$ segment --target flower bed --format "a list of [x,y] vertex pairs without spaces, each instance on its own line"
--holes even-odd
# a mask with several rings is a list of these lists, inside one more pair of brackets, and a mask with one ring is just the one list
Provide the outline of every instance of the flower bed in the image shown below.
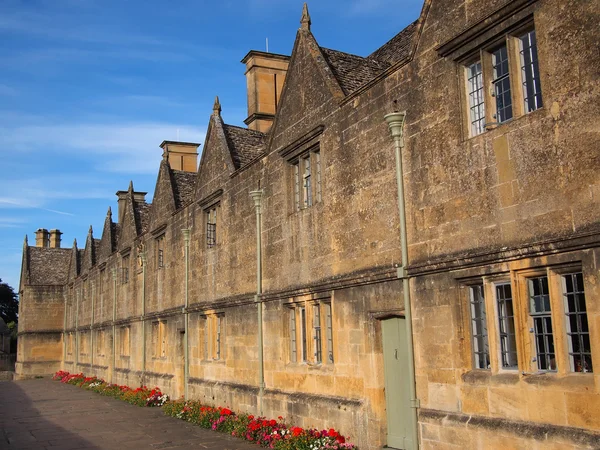
[[150,389],[145,386],[134,389],[127,386],[122,386],[108,383],[105,381],[96,377],[85,377],[82,373],[76,374],[71,374],[65,371],[59,371],[53,376],[53,380],[58,380],[62,383],[74,385],[90,390],[103,395],[123,400],[133,405],[151,407],[159,407],[164,405],[168,401],[168,396],[162,393],[158,387]]
[[59,371],[52,378],[63,383],[74,385],[108,396],[120,399],[137,406],[162,407],[164,414],[187,421],[205,428],[225,433],[255,443],[260,446],[278,450],[335,450],[350,449],[357,450],[355,444],[347,443],[345,437],[333,429],[326,430],[308,429],[291,426],[285,423],[281,416],[277,420],[254,416],[243,413],[237,414],[227,408],[206,406],[197,401],[188,401],[182,400],[168,401],[168,397],[161,392],[159,388],[149,389],[145,386],[134,389],[127,386],[122,386],[108,383],[96,377],[87,377],[82,373],[74,374],[64,371]]
[[196,401],[175,400],[167,402],[163,407],[164,413],[198,425],[202,427],[226,433],[255,443],[261,446],[278,450],[287,450],[356,449],[355,445],[346,442],[346,438],[333,429],[326,430],[308,429],[288,426],[281,417],[276,420],[245,414],[236,414],[227,408],[206,406]]

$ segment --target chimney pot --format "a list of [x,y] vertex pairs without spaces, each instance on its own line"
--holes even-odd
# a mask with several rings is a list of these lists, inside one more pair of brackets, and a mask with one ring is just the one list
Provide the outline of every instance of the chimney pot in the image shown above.
[[197,160],[199,143],[172,141],[164,141],[159,145],[163,150],[163,159],[167,161],[172,170],[176,170],[190,172],[197,172]]
[[45,248],[49,247],[49,234],[47,229],[39,228],[36,232],[36,247],[40,247]]
[[50,248],[60,248],[61,246],[61,235],[64,234],[57,229],[53,229],[51,230],[50,231],[50,239],[49,244]]
[[248,118],[244,121],[250,129],[263,132],[267,132],[273,123],[284,83],[290,60],[289,56],[252,50],[240,61],[246,65],[248,113]]

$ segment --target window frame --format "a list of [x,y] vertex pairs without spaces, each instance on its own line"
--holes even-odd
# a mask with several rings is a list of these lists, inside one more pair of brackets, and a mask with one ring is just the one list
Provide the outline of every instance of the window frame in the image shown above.
[[165,232],[155,238],[156,252],[156,270],[160,270],[165,268],[165,264],[164,259],[165,253],[164,249],[165,243]]
[[203,212],[204,223],[205,237],[205,247],[208,249],[213,249],[217,247],[219,243],[218,234],[220,214],[220,201],[205,208]]
[[321,202],[323,197],[322,186],[323,181],[321,153],[319,144],[318,143],[295,156],[289,161],[291,168],[290,172],[292,197],[294,199],[293,206],[293,211],[298,212],[302,210],[308,209]]
[[[478,48],[460,62],[463,68],[462,80],[464,100],[463,114],[467,125],[467,138],[472,138],[518,118],[543,108],[543,87],[540,79],[539,52],[536,30],[532,19],[524,24],[507,30],[491,39],[486,46]],[[481,63],[484,120],[482,126],[474,130],[472,115],[469,69],[477,63]],[[523,56],[522,39],[533,34],[535,38],[534,54],[538,57],[530,62],[533,74],[538,74],[537,80],[533,75],[534,86],[540,89],[535,91],[536,109],[526,108],[527,92],[524,88],[526,84]],[[495,87],[503,81],[503,93],[509,92],[511,113],[510,117],[502,118],[499,111],[498,93]],[[494,53],[506,47],[506,73],[497,78],[494,73]]]
[[120,356],[126,358],[130,357],[131,342],[130,331],[131,333],[130,326],[126,325],[119,328],[119,338]]
[[286,317],[287,329],[288,351],[288,362],[292,364],[302,364],[312,366],[326,366],[334,364],[333,308],[331,299],[325,298],[322,299],[295,300],[285,305],[287,312]]
[[[489,344],[489,355],[492,373],[510,373],[521,372],[525,375],[534,374],[547,374],[557,376],[573,375],[578,376],[593,376],[594,339],[596,331],[588,314],[588,303],[585,303],[585,319],[588,323],[586,328],[589,338],[589,349],[585,352],[589,359],[590,371],[578,371],[572,362],[567,307],[567,292],[564,285],[566,276],[580,274],[581,283],[580,292],[585,302],[585,272],[579,262],[552,266],[524,268],[511,271],[507,274],[488,275],[477,278],[462,279],[461,284],[470,291],[465,294],[465,326],[469,333],[471,358],[473,370],[481,370],[475,362],[475,354],[473,345],[471,307],[471,287],[483,283]],[[499,307],[498,287],[510,285],[514,327],[514,359],[517,365],[503,366],[502,321],[503,316]],[[536,334],[536,320],[543,317],[549,319],[552,331],[553,351],[540,351]],[[531,281],[544,277],[547,281],[547,296],[543,310],[532,308],[531,301]],[[545,359],[546,364],[539,364],[540,357],[545,357],[547,352],[551,359]]]
[[202,348],[202,361],[207,362],[225,362],[225,339],[226,325],[224,312],[217,312],[204,314],[199,318],[203,322],[201,342]]

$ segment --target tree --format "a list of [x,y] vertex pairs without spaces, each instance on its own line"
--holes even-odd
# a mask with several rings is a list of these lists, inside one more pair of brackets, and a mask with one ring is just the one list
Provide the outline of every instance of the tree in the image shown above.
[[18,308],[19,306],[17,293],[15,293],[13,288],[9,285],[5,283],[0,279],[0,316],[7,324],[11,322],[18,322]]

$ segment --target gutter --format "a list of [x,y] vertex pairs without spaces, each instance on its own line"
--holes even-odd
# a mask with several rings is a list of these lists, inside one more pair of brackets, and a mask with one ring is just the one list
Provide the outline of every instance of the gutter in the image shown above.
[[406,335],[408,346],[408,366],[410,397],[410,406],[412,410],[411,419],[412,423],[411,429],[412,445],[408,448],[415,449],[419,449],[417,408],[419,407],[419,401],[416,396],[414,353],[414,347],[412,329],[412,320],[409,276],[406,270],[408,263],[408,252],[406,222],[406,212],[403,177],[402,158],[401,150],[404,148],[403,130],[406,112],[394,112],[383,116],[387,123],[394,141],[396,166],[396,175],[398,195],[398,204],[400,223],[401,253],[402,265],[398,269],[398,277],[402,279],[403,294],[404,300],[404,310],[406,322]]

